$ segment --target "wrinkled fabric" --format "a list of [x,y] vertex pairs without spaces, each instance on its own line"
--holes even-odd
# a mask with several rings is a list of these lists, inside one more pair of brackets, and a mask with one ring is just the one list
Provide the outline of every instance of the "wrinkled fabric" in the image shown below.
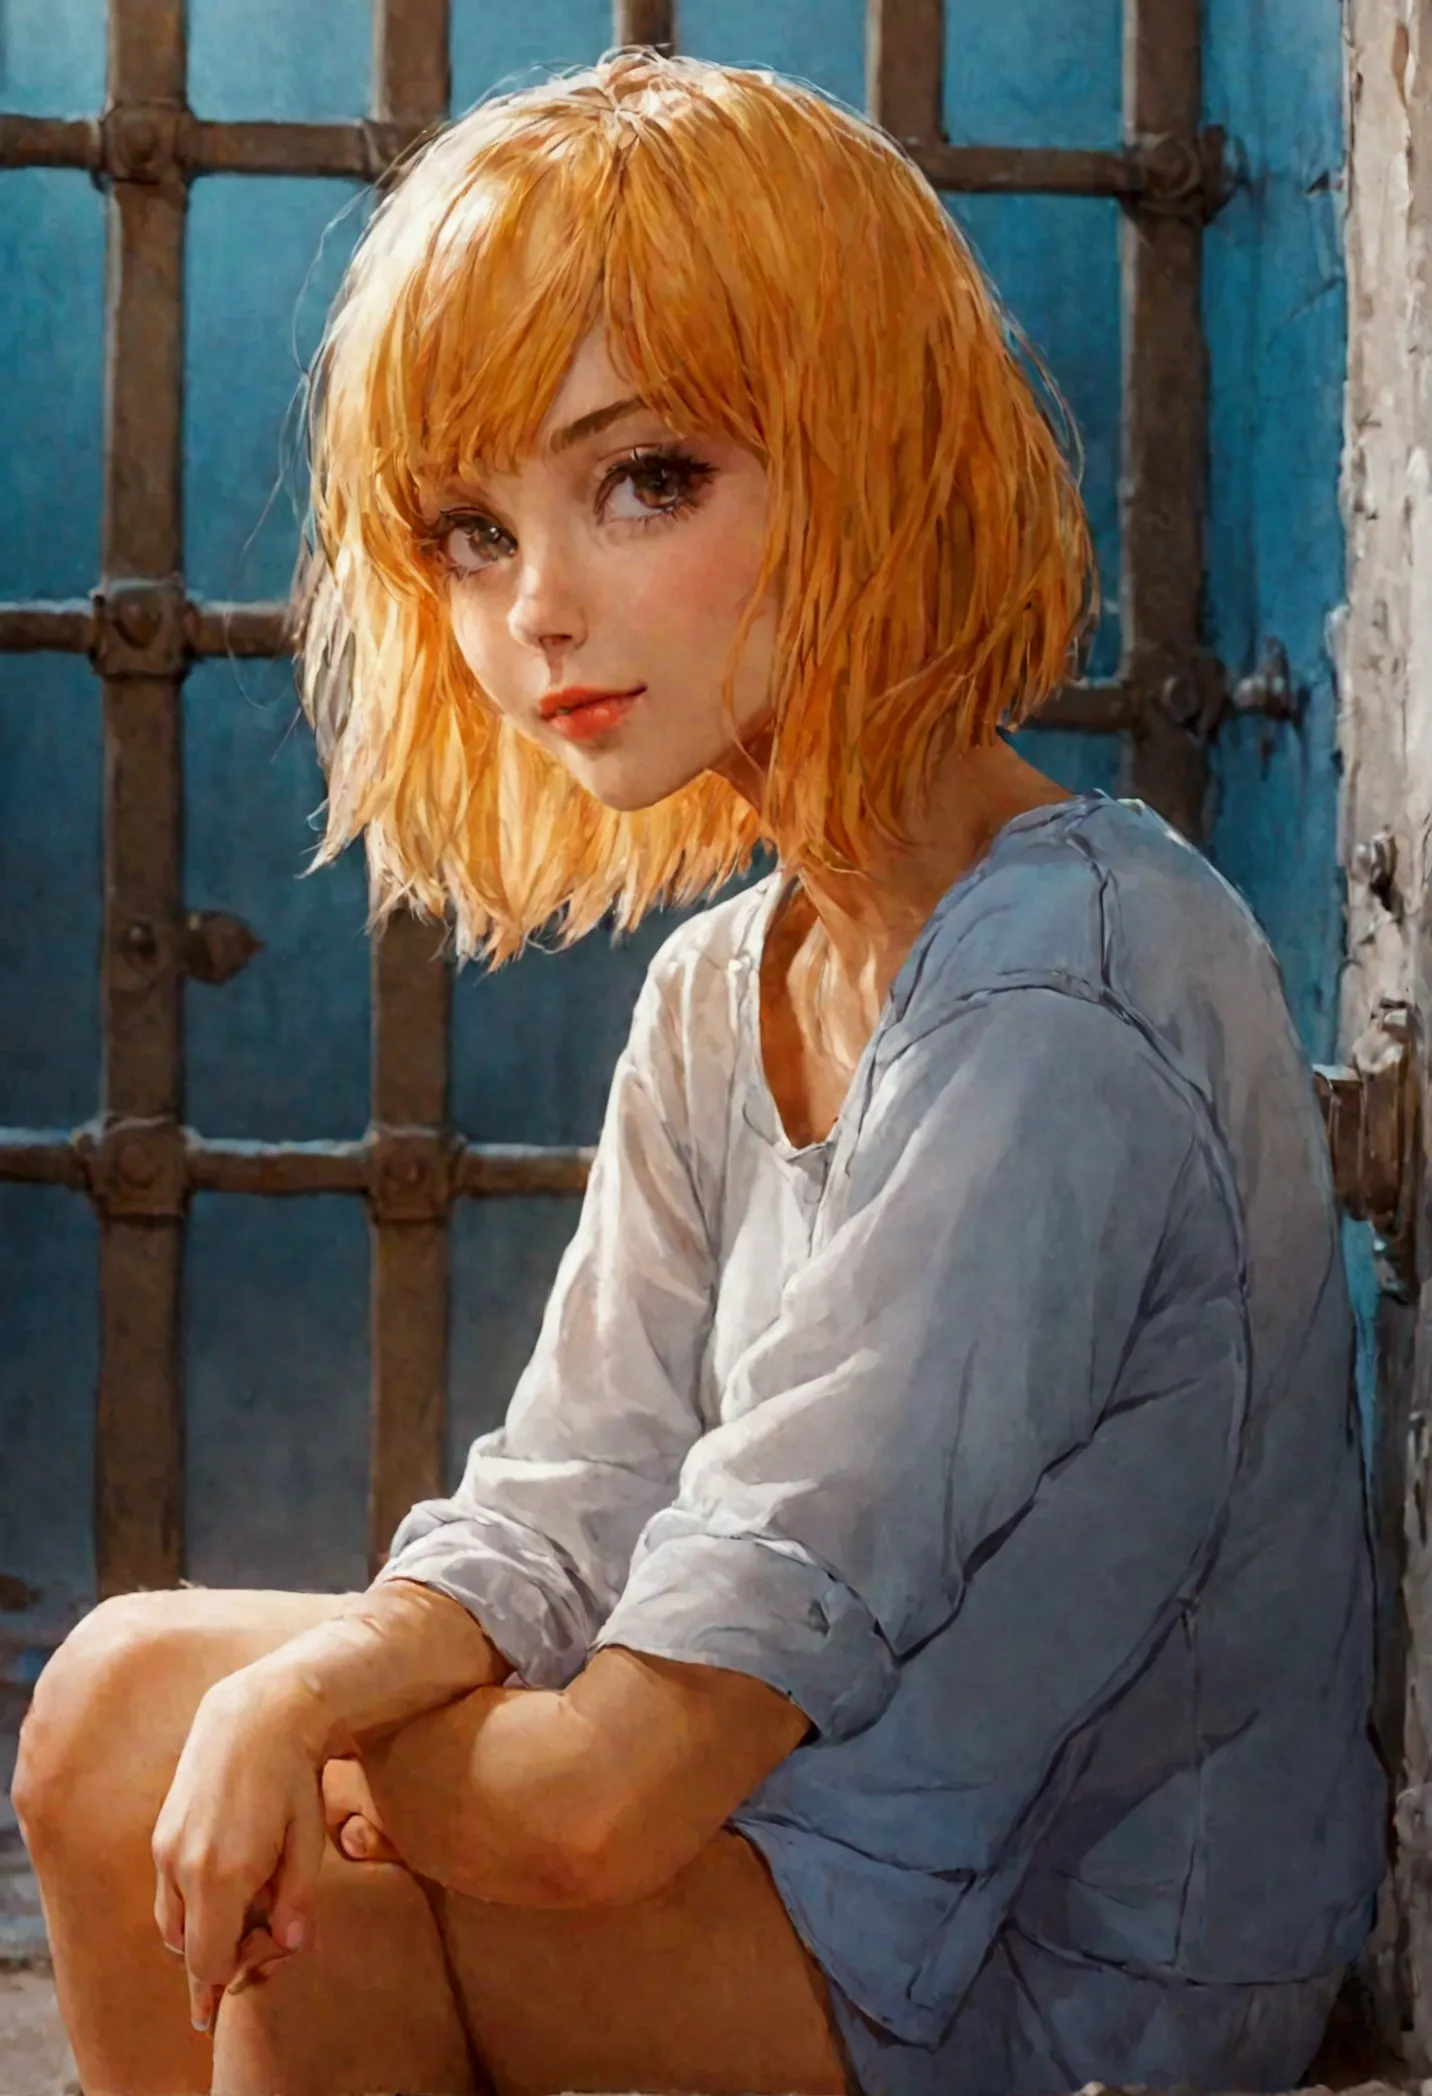
[[786,886],[777,875],[681,926],[652,963],[617,1071],[582,1213],[504,1427],[477,1439],[454,1497],[417,1505],[399,1527],[384,1576],[421,1579],[465,1604],[528,1683],[560,1687],[608,1645],[750,1673],[793,1699],[815,1728],[732,1817],[767,1858],[794,1925],[824,1969],[856,2074],[872,2096],[1049,2088],[1048,2077],[1290,2087],[1314,2050],[1335,1975],[1364,1940],[1382,1867],[1383,1782],[1368,1739],[1372,1611],[1348,1303],[1322,1122],[1271,951],[1243,902],[1198,853],[1142,804],[1091,794],[1016,818],[938,905],[901,970],[828,1140],[792,1146],[765,1081],[759,1047],[759,955]]

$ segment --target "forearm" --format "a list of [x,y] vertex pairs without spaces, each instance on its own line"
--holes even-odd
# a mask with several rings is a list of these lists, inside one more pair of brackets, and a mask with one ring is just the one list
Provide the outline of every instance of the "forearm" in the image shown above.
[[469,1612],[445,1595],[413,1582],[394,1580],[355,1596],[342,1612],[281,1646],[243,1671],[250,1686],[271,1692],[290,1709],[292,1719],[317,1762],[367,1749],[413,1719],[506,1678],[511,1668]]
[[731,1812],[806,1735],[809,1720],[785,1695],[751,1676],[663,1659],[619,1649],[602,1650],[564,1691],[486,1688],[412,1722],[362,1755],[384,1828],[410,1868],[462,1895],[502,1903],[556,1906],[626,1903],[656,1890],[693,1859],[726,1822]]
[[602,1791],[593,1776],[599,1759],[588,1726],[563,1693],[522,1688],[486,1688],[418,1717],[363,1749],[364,1769],[385,1830],[409,1869],[465,1896],[508,1904],[564,1906],[589,1903],[604,1836]]

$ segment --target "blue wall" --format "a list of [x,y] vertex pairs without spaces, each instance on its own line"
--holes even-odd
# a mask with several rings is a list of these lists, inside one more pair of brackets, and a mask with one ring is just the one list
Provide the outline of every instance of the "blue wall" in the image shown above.
[[[1250,180],[1209,234],[1206,306],[1213,384],[1209,636],[1235,673],[1252,666],[1263,634],[1282,638],[1312,699],[1304,728],[1238,725],[1219,743],[1213,851],[1271,930],[1308,1049],[1330,1054],[1341,930],[1334,846],[1333,695],[1322,622],[1342,593],[1336,486],[1344,322],[1334,189],[1340,158],[1338,0],[1208,0],[1208,113],[1245,143]],[[367,1376],[365,1219],[355,1202],[209,1199],[194,1204],[185,1271],[191,1576],[210,1583],[361,1584]],[[188,903],[238,911],[267,942],[250,968],[223,989],[192,988],[186,1020],[189,1120],[208,1134],[279,1138],[356,1135],[366,1121],[368,996],[361,867],[355,859],[302,881],[321,785],[284,666],[216,664],[197,669],[185,687]],[[262,598],[285,587],[295,524],[282,476],[295,383],[362,217],[362,194],[342,183],[208,177],[194,188],[189,246],[186,558],[196,594]],[[12,906],[0,915],[0,1122],[67,1126],[94,1110],[98,1061],[100,743],[96,689],[83,662],[0,656],[0,871]],[[0,176],[0,281],[23,290],[0,306],[0,597],[84,594],[96,578],[101,418],[102,202],[83,175],[32,171]],[[0,1566],[44,1590],[35,1609],[7,1626],[37,1643],[71,1621],[93,1595],[89,1471],[95,1366],[95,1225],[85,1203],[55,1191],[0,1186]],[[661,926],[618,949],[595,937],[566,956],[533,955],[490,981],[468,970],[456,997],[454,1115],[472,1138],[591,1141],[636,985]],[[1087,446],[1086,488],[1108,599],[1116,600],[1119,347],[1116,206],[1099,200],[965,199],[955,211],[1071,403]],[[952,139],[1108,145],[1119,137],[1119,0],[950,0],[944,110]],[[366,105],[368,0],[191,0],[191,101],[204,116],[337,117]],[[456,1217],[450,1464],[506,1404],[575,1210],[568,1200],[466,1204]],[[863,98],[863,0],[681,0],[681,45],[698,56],[775,65],[858,106]],[[85,114],[103,97],[101,0],[11,0],[0,15],[0,107]],[[609,0],[542,0],[501,10],[454,0],[454,106],[535,65],[590,61],[609,39]],[[1029,755],[1071,785],[1117,786],[1113,741],[1038,733],[1021,738]],[[1108,615],[1093,667],[1108,672],[1118,659],[1117,611]]]

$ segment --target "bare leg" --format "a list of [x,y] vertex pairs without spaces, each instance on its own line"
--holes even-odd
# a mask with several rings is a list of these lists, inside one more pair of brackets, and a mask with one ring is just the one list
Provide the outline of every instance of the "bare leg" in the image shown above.
[[[183,1968],[161,1945],[153,1918],[152,1831],[198,1701],[212,1683],[336,1612],[341,1596],[187,1590],[127,1596],[101,1606],[81,1624],[44,1671],[23,1731],[14,1798],[39,1879],[54,1960],[57,1992],[87,2096],[194,2096],[211,2088],[211,2041],[191,2031]],[[353,1984],[344,1987],[342,2038],[358,2079],[349,2083],[344,2058],[330,2059],[328,2080],[294,2082],[294,2090],[386,2087],[462,2091],[472,2087],[466,2043],[447,1981],[440,1940],[416,1882],[399,1868],[347,1863],[333,1856],[335,1891],[326,1901],[327,1946],[302,1954],[305,1962],[331,1958]],[[217,2018],[221,2047],[243,2032],[242,2004],[265,1991],[227,1998]],[[289,2084],[269,2079],[269,2096]]]
[[431,1890],[471,2030],[497,2096],[554,2096],[554,2092],[655,2091],[739,2096],[739,2092],[801,2092],[801,2096],[841,2096],[847,2084],[823,1976],[799,1942],[760,1853],[737,1832],[722,1831],[690,1865],[656,1893],[629,1905],[563,1909],[505,1908]]
[[[629,1905],[573,1909],[529,1908],[468,1900],[423,1883],[440,1921],[481,2066],[495,2096],[558,2096],[558,2092],[644,2091],[687,2096],[843,2096],[846,2083],[821,1975],[800,1947],[760,1857],[739,1835],[725,1831],[661,1892]],[[334,1950],[340,1858],[332,1880],[321,1885],[317,1922],[319,1954],[281,1965],[261,1987],[225,2000],[219,2016],[214,2096],[336,2096],[350,2086],[325,2079],[356,1987],[371,1987],[376,1964],[367,1938],[345,1921]],[[370,1871],[373,1925],[387,1931],[390,1876],[417,1896],[419,1883],[397,1867],[363,1866]],[[365,2087],[429,2092],[437,2083],[374,2079]]]
[[130,1597],[94,1612],[47,1669],[26,1727],[16,1800],[42,1883],[61,2003],[88,2096],[195,2096],[213,2086],[216,2096],[346,2096],[381,2091],[437,2096],[474,2090],[480,2077],[468,2033],[499,2096],[551,2096],[558,2091],[802,2092],[802,2096],[840,2096],[845,2084],[822,1978],[799,1944],[758,1852],[726,1831],[660,1892],[627,1906],[561,1910],[506,1906],[450,1895],[396,1866],[351,1863],[330,1851],[320,1885],[314,1945],[219,2006],[214,2045],[191,2032],[182,1969],[160,1944],[153,1920],[152,1829],[199,1698],[210,1683],[333,1612],[335,1597],[191,1591]]
[[[703,2092],[703,2096],[800,2091],[806,2096],[839,2096],[845,2083],[827,1989],[794,1931],[759,1851],[733,1830],[723,1830],[676,1876],[642,1900],[572,1909],[475,1900],[419,1879],[442,1929],[453,1980],[484,2073],[499,2096],[548,2096],[557,2091]],[[276,1969],[263,1988],[224,2009],[232,2034],[240,2009],[250,2035],[242,2051],[226,2052],[221,2020],[219,2096],[252,2096],[289,2083],[274,2079],[280,2064],[331,2056],[325,2029],[339,2013],[346,1981],[303,1957]],[[444,1715],[441,1762],[448,1770],[465,1762],[464,1742],[484,1723],[488,1698],[480,1694],[456,1701]],[[400,1777],[385,1769],[379,1801],[404,1821],[397,1781],[425,1797],[432,1780],[415,1754]],[[320,1943],[329,1930],[322,1902],[317,1917]]]

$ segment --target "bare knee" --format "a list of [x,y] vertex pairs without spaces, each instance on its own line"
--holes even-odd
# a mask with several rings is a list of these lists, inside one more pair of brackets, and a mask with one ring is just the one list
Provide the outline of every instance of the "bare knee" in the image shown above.
[[183,1648],[191,1633],[176,1617],[174,1593],[154,1592],[117,1596],[98,1605],[70,1634],[41,1672],[22,1726],[11,1798],[31,1853],[55,1847],[75,1833],[86,1839],[98,1812],[111,1839],[132,1815],[155,1814],[197,1701],[174,1695],[185,1673]]

